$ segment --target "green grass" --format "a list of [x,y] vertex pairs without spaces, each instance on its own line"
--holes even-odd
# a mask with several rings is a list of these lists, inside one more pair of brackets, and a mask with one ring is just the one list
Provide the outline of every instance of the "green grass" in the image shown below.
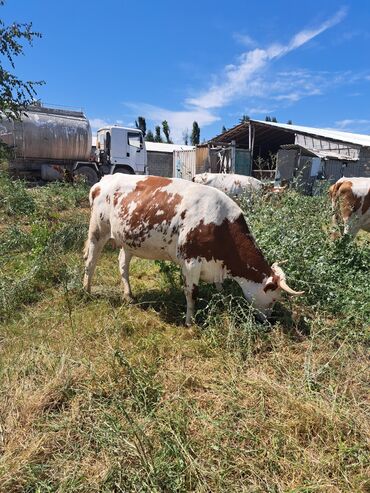
[[[167,264],[135,259],[132,264],[132,287],[138,303],[132,305],[122,304],[117,252],[107,248],[99,262],[91,296],[82,291],[82,247],[88,224],[87,190],[83,186],[56,185],[28,190],[21,182],[12,183],[2,174],[0,248],[0,492],[248,492],[252,493],[369,492],[367,353],[370,293],[368,275],[370,247],[368,235],[363,234],[354,242],[332,242],[328,237],[330,212],[326,197],[303,197],[292,192],[275,200],[257,198],[253,205],[243,204],[250,226],[270,261],[288,259],[284,269],[292,287],[307,291],[303,298],[285,299],[275,309],[272,323],[258,324],[234,283],[228,282],[222,295],[206,284],[201,286],[196,325],[190,329],[184,328],[185,303],[178,269]],[[29,207],[20,210],[18,196]]]

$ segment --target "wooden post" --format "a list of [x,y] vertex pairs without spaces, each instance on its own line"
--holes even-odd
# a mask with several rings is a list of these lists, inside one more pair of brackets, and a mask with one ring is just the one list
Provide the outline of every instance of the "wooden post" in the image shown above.
[[236,144],[235,140],[232,140],[231,143],[231,172],[234,173],[235,173],[236,157]]

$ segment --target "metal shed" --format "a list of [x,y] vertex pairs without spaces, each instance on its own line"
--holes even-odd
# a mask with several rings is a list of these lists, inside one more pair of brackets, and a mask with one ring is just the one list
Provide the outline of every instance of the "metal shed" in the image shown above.
[[282,166],[287,174],[287,161],[290,161],[291,174],[290,178],[293,177],[294,162],[296,166],[298,156],[312,158],[305,161],[314,160],[316,169],[318,160],[322,162],[321,171],[325,174],[325,178],[334,181],[342,176],[370,176],[370,136],[334,130],[253,120],[242,123],[215,137],[210,142],[221,142],[225,144],[235,141],[238,147],[246,149],[250,151],[254,175],[265,172],[268,178],[269,171],[256,169],[257,158],[267,161],[271,155],[277,155],[277,167]]

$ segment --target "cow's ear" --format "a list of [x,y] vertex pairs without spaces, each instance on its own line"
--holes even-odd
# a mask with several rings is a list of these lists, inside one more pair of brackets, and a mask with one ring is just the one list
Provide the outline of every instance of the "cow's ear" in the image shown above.
[[274,278],[270,278],[267,282],[264,288],[264,292],[266,292],[270,290],[274,291],[275,290],[278,288],[278,284],[276,280]]

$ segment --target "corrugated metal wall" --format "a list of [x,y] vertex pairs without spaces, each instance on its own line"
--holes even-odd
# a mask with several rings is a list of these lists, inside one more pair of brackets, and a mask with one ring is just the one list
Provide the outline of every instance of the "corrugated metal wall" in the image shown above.
[[192,150],[175,150],[173,153],[173,176],[176,177],[191,180],[196,173],[196,149]]

